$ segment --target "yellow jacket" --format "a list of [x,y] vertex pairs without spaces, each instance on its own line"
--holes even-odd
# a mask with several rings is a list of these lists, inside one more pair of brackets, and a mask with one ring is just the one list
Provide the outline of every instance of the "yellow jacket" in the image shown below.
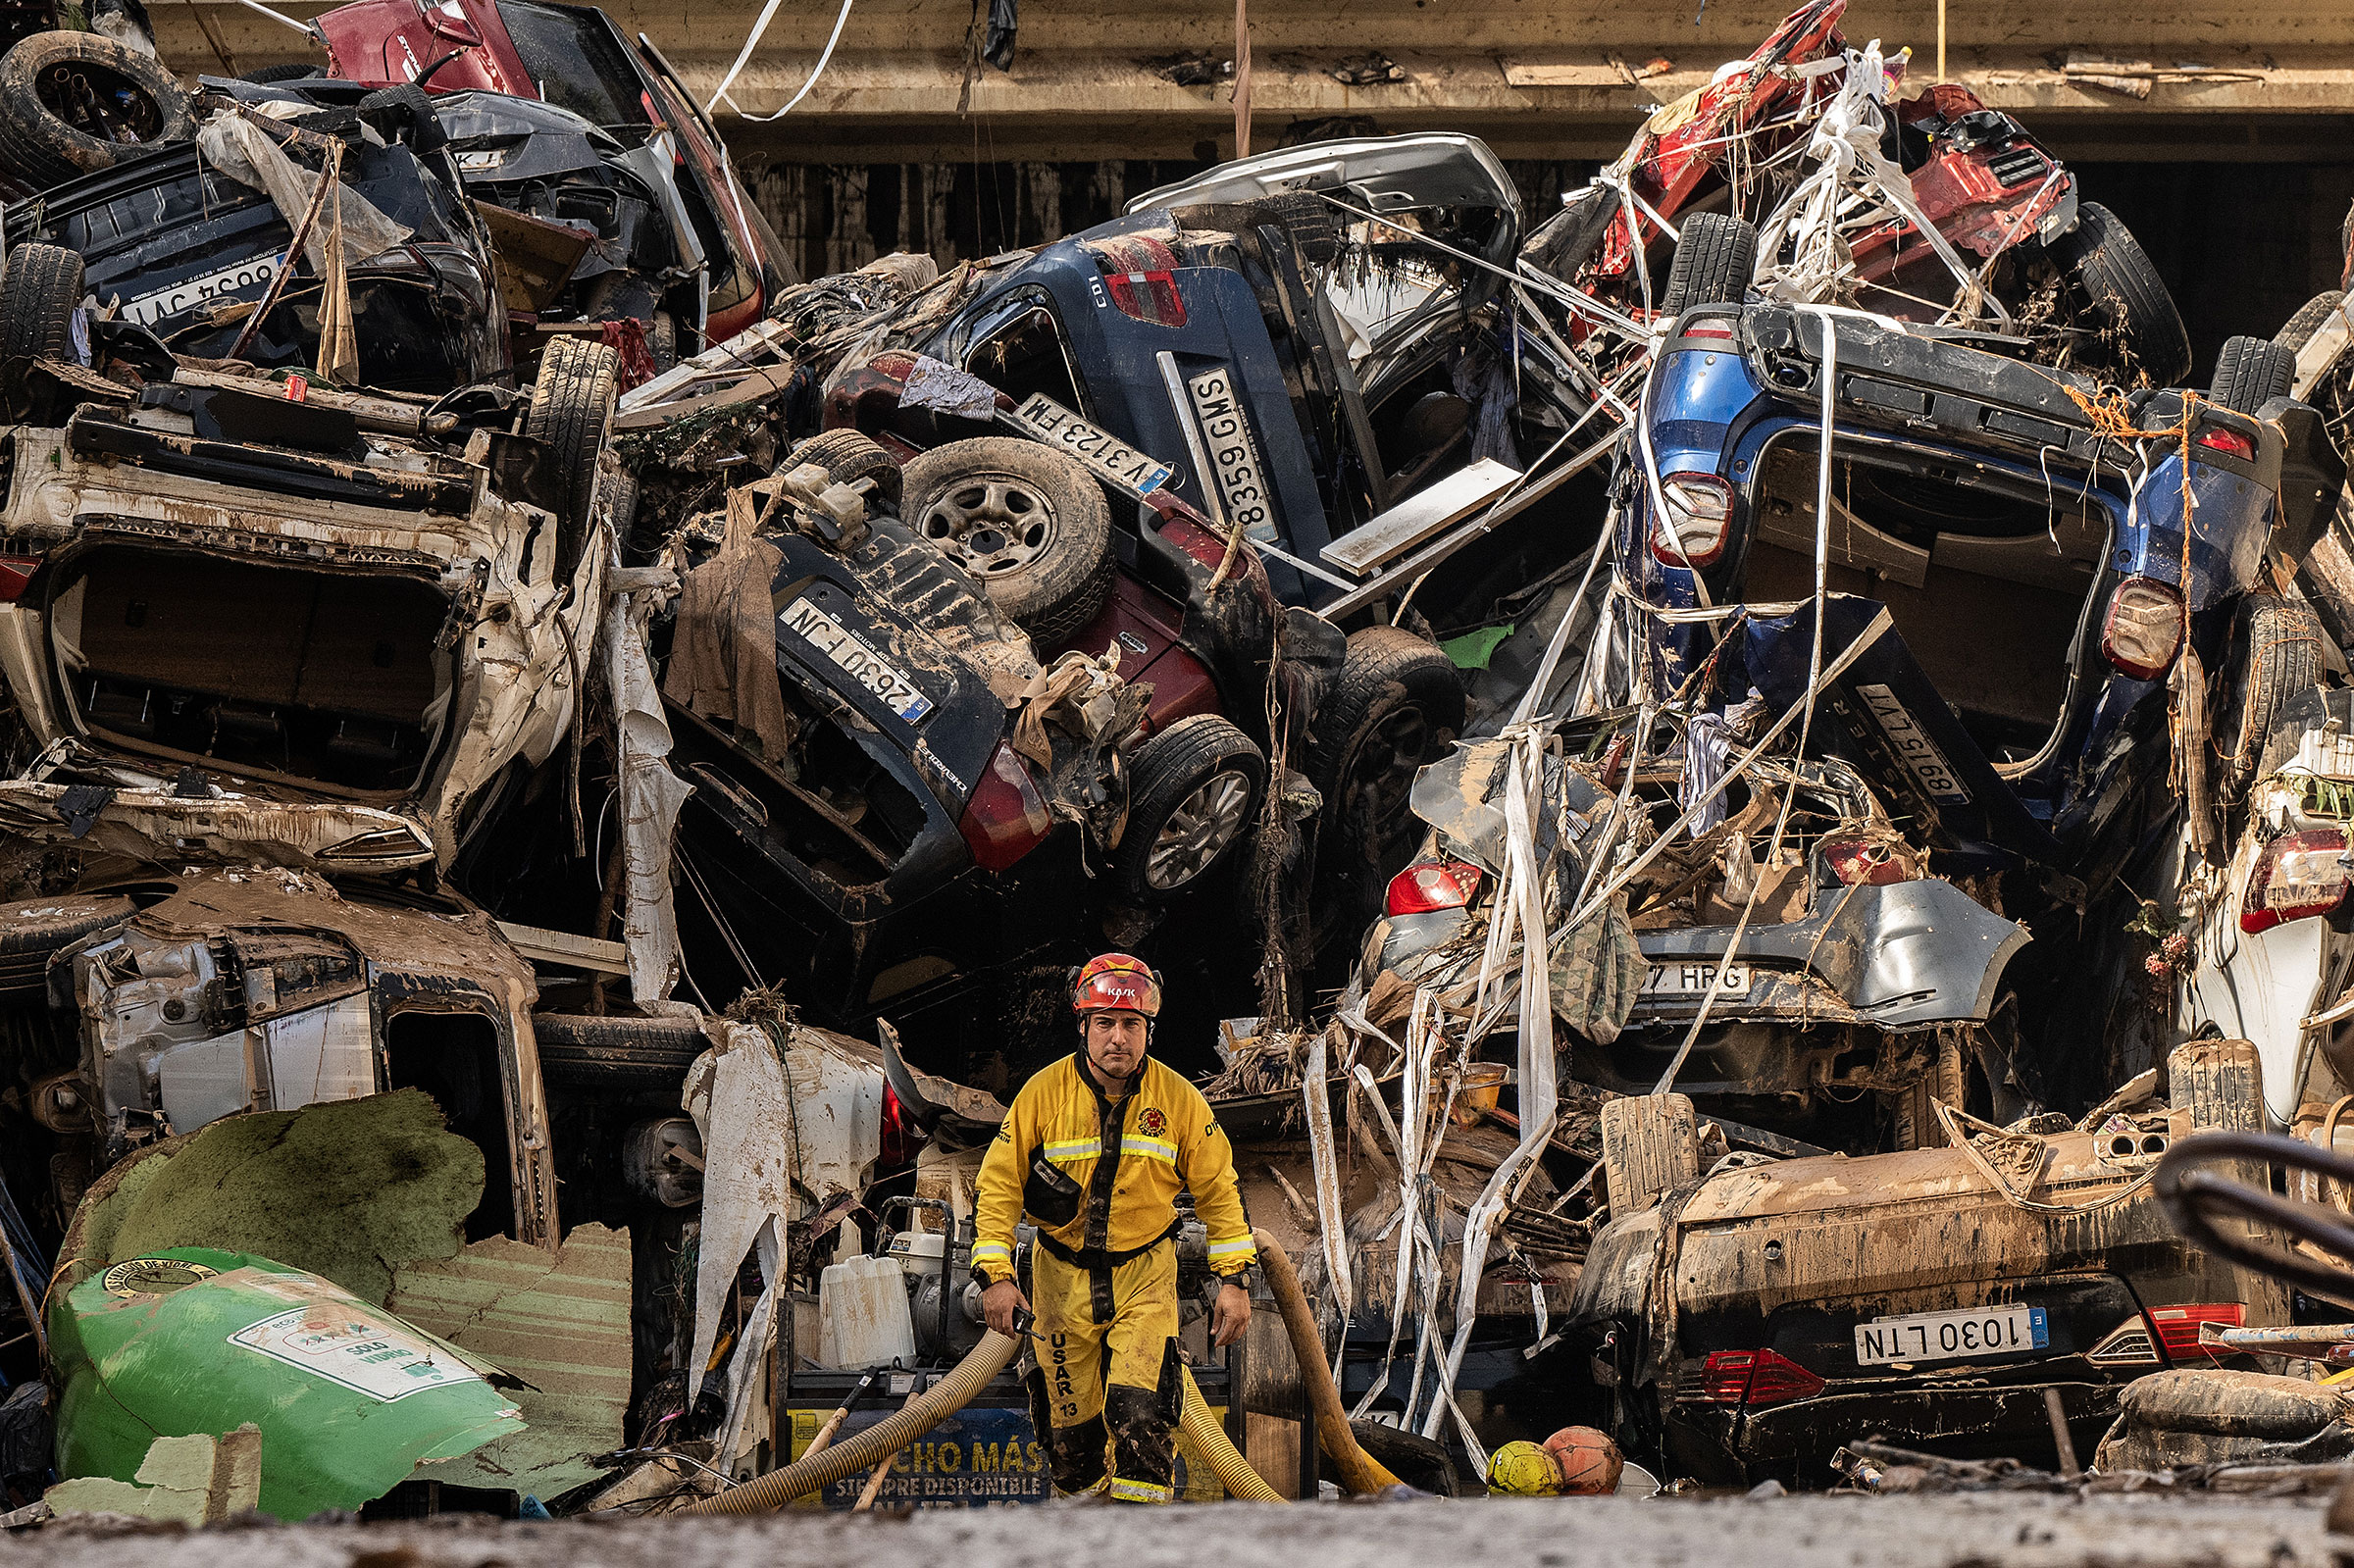
[[1201,1092],[1170,1068],[1148,1056],[1131,1092],[1118,1101],[1107,1100],[1076,1053],[1037,1073],[1020,1090],[985,1156],[979,1176],[973,1268],[993,1282],[1013,1277],[1012,1248],[1034,1162],[1040,1158],[1080,1186],[1079,1214],[1065,1225],[1049,1227],[1032,1214],[1041,1231],[1068,1249],[1119,1252],[1149,1246],[1172,1226],[1180,1187],[1192,1192],[1197,1214],[1207,1230],[1210,1269],[1221,1276],[1239,1273],[1256,1257],[1235,1174],[1231,1144]]

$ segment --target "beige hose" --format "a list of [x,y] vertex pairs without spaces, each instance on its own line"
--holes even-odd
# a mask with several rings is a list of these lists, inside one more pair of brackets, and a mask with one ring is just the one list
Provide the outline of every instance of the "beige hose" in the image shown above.
[[1259,1229],[1253,1232],[1261,1267],[1280,1310],[1314,1416],[1320,1447],[1334,1462],[1341,1487],[1354,1493],[1368,1493],[1401,1484],[1396,1476],[1366,1453],[1356,1442],[1324,1356],[1322,1337],[1292,1261],[1266,1231]]
[[1202,1462],[1214,1474],[1230,1495],[1241,1500],[1287,1501],[1247,1462],[1208,1408],[1189,1369],[1185,1369],[1181,1431]]
[[696,1501],[682,1513],[742,1514],[773,1511],[850,1475],[872,1469],[967,1404],[1013,1359],[1019,1341],[991,1330],[972,1351],[934,1386],[878,1423],[825,1448],[731,1490]]

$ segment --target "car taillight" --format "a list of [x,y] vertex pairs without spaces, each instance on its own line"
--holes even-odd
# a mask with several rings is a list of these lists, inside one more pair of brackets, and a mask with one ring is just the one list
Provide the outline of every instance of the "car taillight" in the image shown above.
[[2222,428],[2211,428],[2200,432],[2196,438],[2196,445],[2225,453],[2246,461],[2253,461],[2256,455],[2254,442],[2247,436],[2237,431]]
[[1186,325],[1187,313],[1173,275],[1165,271],[1108,275],[1105,279],[1106,288],[1115,306],[1131,318],[1178,329]]
[[1682,337],[1730,341],[1735,335],[1729,325],[1716,321],[1702,321],[1690,325],[1682,333]]
[[1705,1361],[1701,1397],[1708,1402],[1753,1406],[1776,1404],[1814,1397],[1826,1388],[1824,1380],[1771,1349],[1710,1352]]
[[994,872],[1009,869],[1048,836],[1054,823],[1025,762],[1001,742],[993,752],[958,823],[960,832],[979,866]]
[[2244,1305],[2235,1303],[2196,1304],[2151,1308],[2148,1315],[2163,1346],[2171,1359],[2220,1360],[2217,1352],[2200,1345],[2200,1328],[2205,1323],[2229,1328],[2242,1327],[2245,1316]]
[[40,565],[42,557],[35,555],[0,555],[0,602],[15,602],[20,599],[30,578]]
[[886,1084],[881,1112],[881,1131],[877,1169],[895,1169],[912,1164],[918,1150],[925,1140],[925,1136],[906,1113],[895,1090]]
[[1407,867],[1389,882],[1384,908],[1390,917],[1464,908],[1475,895],[1485,875],[1478,867],[1459,861],[1449,859],[1420,862]]
[[2105,657],[2122,672],[2138,680],[2157,680],[2172,667],[2183,641],[2185,618],[2181,596],[2171,584],[2152,579],[2137,577],[2123,580],[2113,592],[2104,623],[2102,646]]
[[2243,896],[2239,922],[2242,933],[2257,934],[2287,922],[2335,913],[2354,888],[2354,858],[2349,857],[2346,831],[2332,828],[2290,833],[2274,837],[2259,852]]
[[1821,855],[1841,884],[1847,885],[1886,885],[1916,880],[1918,872],[1909,860],[1881,840],[1842,840],[1822,843]]
[[1733,497],[1728,483],[1715,476],[1697,473],[1679,473],[1666,476],[1660,482],[1667,516],[1653,519],[1650,540],[1651,553],[1663,564],[1672,566],[1709,567],[1721,557],[1727,543]]

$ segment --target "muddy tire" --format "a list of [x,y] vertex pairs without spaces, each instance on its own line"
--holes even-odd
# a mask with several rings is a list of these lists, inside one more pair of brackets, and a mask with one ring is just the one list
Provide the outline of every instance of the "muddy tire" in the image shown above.
[[83,261],[75,251],[40,243],[24,243],[10,250],[0,271],[0,419],[12,421],[44,419],[46,411],[35,406],[47,397],[47,390],[30,379],[31,365],[42,358],[71,359],[72,317],[84,295]]
[[60,950],[80,937],[128,920],[137,908],[130,898],[119,895],[70,895],[0,904],[0,997],[33,996],[45,990],[48,961]]
[[1758,237],[1754,225],[1722,214],[1699,213],[1686,216],[1681,226],[1667,282],[1661,302],[1663,313],[1670,319],[1697,305],[1741,303],[1754,274]]
[[2169,1057],[2169,1100],[2174,1109],[2187,1111],[2193,1130],[2201,1132],[2260,1132],[2264,1130],[2261,1068],[2255,1046],[2247,1041],[2200,1039],[2176,1047]]
[[1109,511],[1100,486],[1078,463],[1039,443],[1008,437],[985,437],[947,443],[916,457],[902,470],[901,519],[917,536],[925,538],[979,580],[1001,612],[1033,635],[1042,653],[1058,647],[1093,622],[1109,590],[1115,567]]
[[1886,1095],[1892,1126],[1893,1147],[1898,1150],[1944,1147],[1949,1140],[1935,1107],[1938,1102],[1964,1109],[1968,1086],[1964,1060],[1958,1042],[1948,1037],[1940,1039],[1930,1066],[1916,1083]]
[[1466,700],[1459,673],[1442,649],[1404,628],[1374,627],[1351,634],[1343,667],[1310,722],[1305,773],[1324,800],[1325,833],[1318,857],[1347,875],[1365,870],[1375,890],[1405,862],[1421,835],[1421,826],[1407,808],[1407,797],[1418,769],[1448,753],[1464,723]]
[[2190,372],[2190,345],[2181,318],[2162,278],[2126,226],[2102,204],[2081,203],[2076,227],[2051,243],[2049,253],[2084,306],[2086,322],[2103,339],[2094,351],[2076,356],[2079,363],[2124,374],[2139,370],[2154,386],[2174,385]]
[[1310,266],[1324,266],[1339,254],[1343,241],[1335,210],[1317,196],[1305,191],[1285,193],[1267,198],[1268,204],[1292,241],[1302,261]]
[[2273,398],[2287,395],[2297,368],[2295,352],[2263,338],[2242,335],[2228,338],[2220,350],[2209,393],[2210,400],[2232,411],[2252,415]]
[[676,317],[668,311],[655,310],[645,328],[645,341],[649,356],[658,375],[676,367],[678,360],[678,330]]
[[2295,355],[2301,351],[2326,320],[2337,310],[2344,296],[2339,290],[2327,290],[2315,296],[2290,317],[2273,336],[2272,343]]
[[862,479],[874,481],[874,496],[896,506],[903,495],[904,472],[878,443],[861,431],[847,428],[821,431],[795,446],[781,467],[785,470],[811,463],[823,469],[832,482],[850,483]]
[[542,442],[541,464],[553,464],[561,489],[555,565],[556,581],[567,582],[576,571],[592,518],[600,465],[618,396],[619,358],[610,347],[577,337],[561,336],[550,342],[542,352],[522,433]]
[[533,1020],[542,1079],[546,1084],[614,1090],[677,1089],[691,1065],[709,1045],[697,1019],[678,1017],[636,1018],[539,1013]]
[[2225,795],[2235,799],[2257,779],[2277,768],[2293,749],[2293,735],[2275,742],[2272,726],[2284,703],[2320,680],[2324,632],[2319,618],[2309,605],[2265,594],[2246,595],[2234,614],[2230,665],[2225,672],[2224,700],[2213,718],[2212,729]]
[[195,133],[187,96],[158,61],[94,32],[45,31],[25,37],[0,58],[0,167],[35,187],[53,186],[110,167],[163,143],[187,140]]
[[1690,1098],[1680,1093],[1624,1097],[1608,1101],[1602,1107],[1600,1126],[1607,1195],[1612,1220],[1648,1210],[1673,1189],[1696,1182],[1701,1175],[1697,1116]]
[[1203,881],[1248,839],[1257,816],[1267,778],[1267,763],[1261,750],[1228,720],[1206,714],[1182,719],[1152,736],[1138,752],[1131,766],[1130,808],[1120,842],[1113,854],[1113,880],[1119,898],[1132,905],[1152,905],[1175,898]]

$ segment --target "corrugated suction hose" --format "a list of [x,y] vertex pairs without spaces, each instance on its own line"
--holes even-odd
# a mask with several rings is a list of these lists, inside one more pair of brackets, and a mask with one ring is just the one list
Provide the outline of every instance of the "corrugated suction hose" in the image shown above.
[[699,1500],[681,1511],[692,1514],[744,1514],[772,1511],[854,1474],[869,1470],[969,1403],[1014,1357],[1019,1340],[989,1330],[978,1345],[937,1383],[881,1421],[820,1450],[726,1492]]
[[[748,1514],[775,1510],[852,1475],[868,1471],[965,1406],[1012,1360],[1019,1341],[991,1330],[970,1353],[935,1385],[875,1425],[725,1492],[697,1500],[681,1512],[705,1514]],[[1284,1500],[1242,1457],[1209,1410],[1188,1371],[1180,1429],[1231,1495],[1249,1500]]]
[[1257,1501],[1287,1501],[1244,1458],[1206,1405],[1189,1369],[1185,1369],[1181,1433],[1233,1498]]

